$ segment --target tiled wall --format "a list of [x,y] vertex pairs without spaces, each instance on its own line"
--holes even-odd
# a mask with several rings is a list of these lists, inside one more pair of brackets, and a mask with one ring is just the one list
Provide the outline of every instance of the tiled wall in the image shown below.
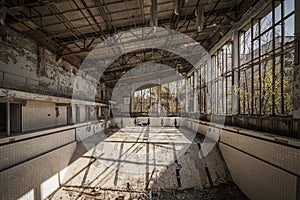
[[26,106],[22,106],[22,131],[27,131],[34,130],[51,127],[68,124],[67,123],[67,107],[65,106],[58,106],[59,111],[59,115],[57,117],[56,112],[56,107],[57,107],[54,103],[50,103],[33,101],[27,101]]
[[[42,183],[64,168],[68,165],[75,150],[76,146],[76,141],[70,144],[63,147],[50,152],[41,156],[35,158],[16,166],[0,172],[0,199],[10,200],[14,200],[33,190],[39,189],[40,191]],[[34,199],[40,199],[38,196]]]
[[75,129],[72,129],[44,136],[12,143],[5,144],[0,146],[0,171],[13,166],[22,162],[38,156],[47,152],[75,141]]
[[291,172],[300,176],[300,149],[294,148],[287,146],[260,139],[258,139],[244,135],[238,134],[223,130],[222,132],[221,130],[220,141],[223,143],[234,147],[238,149],[265,161],[272,164],[285,169]]
[[[28,137],[24,135],[16,136],[14,137],[23,137],[13,142],[1,143],[0,148],[0,199],[10,200],[14,200],[18,198],[23,199],[34,199],[36,200],[45,198],[59,187],[66,180],[62,170],[66,169],[72,160],[73,154],[77,146],[77,142],[99,132],[109,125],[109,121],[103,122],[96,123],[86,123],[78,127],[69,126],[64,128],[58,128],[49,130],[49,132],[41,131],[30,133]],[[59,175],[61,171],[63,175]]]
[[251,199],[256,200],[263,200],[267,199],[274,200],[296,200],[297,177],[278,168],[261,161],[253,157],[243,153],[220,142],[220,149],[222,153],[230,172],[234,182],[238,185],[243,192]]
[[187,126],[195,130],[204,135],[210,130],[220,134],[219,147],[232,176],[233,180],[250,199],[260,200],[269,199],[279,200],[300,199],[299,192],[300,184],[299,180],[300,174],[300,141],[287,138],[274,138],[273,136],[262,133],[254,133],[250,131],[230,131],[210,126],[193,121],[187,120]]

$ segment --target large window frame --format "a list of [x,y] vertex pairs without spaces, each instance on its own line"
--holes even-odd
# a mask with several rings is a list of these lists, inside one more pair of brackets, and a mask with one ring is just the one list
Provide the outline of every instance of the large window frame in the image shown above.
[[212,98],[212,113],[217,114],[225,114],[229,115],[232,114],[232,71],[233,67],[232,54],[232,42],[228,41],[219,49],[212,55],[212,92],[211,90]]
[[[240,114],[253,115],[288,116],[292,115],[292,85],[293,77],[292,73],[294,56],[294,28],[294,22],[295,12],[294,7],[290,9],[293,0],[279,1],[272,0],[272,5],[268,8],[269,12],[265,13],[258,17],[251,20],[251,23],[242,30],[239,31],[239,80],[239,84]],[[292,32],[289,36],[288,34],[292,29]],[[292,23],[289,22],[291,19]]]

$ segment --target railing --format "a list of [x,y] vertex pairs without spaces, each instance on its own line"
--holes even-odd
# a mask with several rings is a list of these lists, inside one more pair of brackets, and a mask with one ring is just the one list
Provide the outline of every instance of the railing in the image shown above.
[[[283,136],[298,138],[300,138],[300,136],[293,128],[294,119],[290,116],[262,116],[240,115],[227,115],[219,114],[187,113],[171,113],[166,115],[169,117],[173,116],[178,117],[182,117],[204,121],[217,123],[221,123],[225,125],[235,126],[252,130],[270,133]],[[150,115],[146,112],[132,112],[130,117],[145,117]]]
[[226,125],[234,126],[248,129],[258,131],[265,132],[288,137],[300,138],[300,135],[293,129],[294,119],[290,116],[262,116],[240,115],[235,115],[229,116],[231,115],[211,114],[189,114],[189,118],[195,119],[199,119],[203,121],[212,121],[215,123],[223,123]]
[[241,127],[259,131],[271,133],[284,136],[293,137],[299,137],[295,131],[294,133],[293,126],[293,120],[291,117],[261,116],[254,116],[240,115],[236,115],[238,116],[234,116],[228,117],[228,122],[226,123]]
[[[0,70],[0,86],[1,88],[10,89],[27,92],[36,93],[38,94],[54,96],[66,98],[72,98],[73,96],[73,88],[61,87],[62,86],[58,83],[54,84],[56,85],[48,85],[50,84],[44,81],[20,75]],[[106,98],[101,98],[97,95],[96,94],[95,99],[85,99],[83,98],[79,100],[95,100],[96,102],[107,103],[108,103],[108,99]]]

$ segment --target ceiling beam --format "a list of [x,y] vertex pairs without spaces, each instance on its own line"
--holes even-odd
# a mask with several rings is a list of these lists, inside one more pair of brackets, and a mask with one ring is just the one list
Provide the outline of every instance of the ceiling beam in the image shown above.
[[[59,38],[59,37],[55,39],[57,39],[64,44],[71,43],[72,43],[75,41],[77,41],[76,38],[72,37]],[[180,21],[191,20],[195,21],[195,15],[193,14],[185,16],[180,16],[179,19]],[[132,25],[129,25],[125,26],[116,28],[116,32],[127,31],[133,28]],[[222,15],[222,14],[227,15],[230,9],[231,8],[225,8],[227,9],[223,9],[215,11],[215,14]],[[87,39],[97,37],[97,34],[93,32],[94,33],[88,33],[83,35],[83,37]],[[166,19],[162,19],[158,20],[158,25],[162,25],[170,23],[169,22],[169,18],[164,18]],[[110,36],[111,34],[109,31],[105,30],[102,31],[104,32],[100,35],[103,37]],[[144,24],[137,24],[134,26],[139,27],[143,27]],[[230,13],[236,12],[236,10],[235,10]]]
[[[82,8],[76,7],[78,8],[74,8],[60,12],[47,14],[43,14],[42,17],[44,18],[48,17],[52,17],[56,15],[62,15],[74,12],[82,11],[86,11],[89,9],[94,9],[98,7],[99,6],[94,5],[90,5],[90,6],[87,5]],[[25,9],[20,9],[13,7],[8,8],[8,12],[22,11],[23,10],[31,8],[35,8],[30,6],[32,4],[26,4],[26,6],[20,6]],[[125,2],[135,2],[135,0],[128,0],[126,1],[120,1],[102,4],[104,5],[100,7],[102,7],[111,5],[122,6],[117,4],[121,4]],[[117,11],[113,11],[109,13],[111,14],[116,14],[116,15],[127,11],[129,10],[125,8]],[[40,17],[40,15],[35,15],[25,18],[24,19],[25,20],[32,20],[39,19]],[[157,5],[159,6],[163,6],[171,3],[169,2],[158,2]],[[195,6],[185,6],[181,9],[186,9],[195,8]],[[141,8],[139,7],[135,8],[132,8],[131,11],[137,11]],[[207,6],[212,4],[210,3],[206,4],[199,4],[199,6]],[[218,4],[220,4],[224,3],[225,4],[232,1],[223,1]],[[35,4],[40,5],[36,7],[39,7],[44,6],[44,4],[39,4],[35,3]],[[147,8],[151,7],[149,6],[144,5],[144,9]],[[50,5],[54,3],[48,3],[50,4],[45,4],[46,5]],[[169,9],[170,10],[163,10],[166,11],[173,11]],[[81,20],[80,18],[77,20]],[[21,21],[22,19],[18,19]],[[142,1],[143,3],[143,0],[139,0]],[[20,7],[19,6],[15,6],[18,7]],[[70,1],[72,0],[68,0]]]
[[[58,15],[63,15],[67,13],[69,13],[69,11],[62,11],[64,12],[53,13],[44,15],[28,16],[22,19],[23,18],[18,18],[18,21],[22,22],[23,21],[40,19],[41,17],[43,18],[50,17]],[[229,12],[229,8],[222,8],[224,9],[215,10],[212,14],[212,16],[217,15],[215,16],[220,16],[228,14],[232,14],[232,12]],[[95,7],[88,7],[85,3],[85,7],[83,9],[79,9],[79,8],[73,10],[72,12],[77,11],[83,11],[87,10],[88,11],[93,8],[97,8]],[[44,22],[43,26],[44,28],[46,27],[58,25],[61,23],[59,22],[54,22],[56,23],[51,23],[45,24]],[[69,20],[70,23],[75,22],[81,21],[82,20],[86,20],[86,17],[80,17],[82,18],[77,18],[73,20]],[[118,14],[123,13],[127,11],[126,9],[118,11],[114,12],[109,13],[111,14]],[[163,12],[171,12],[174,10],[168,9],[170,10],[165,10],[157,13],[159,14]],[[116,22],[121,21],[126,19],[128,18],[121,18],[117,20],[113,20]],[[194,6],[190,6],[188,7],[184,7],[181,9],[190,8],[194,8]],[[212,13],[208,12],[205,12],[204,15],[206,16]],[[101,15],[92,15],[95,17],[101,17]],[[136,17],[132,19],[138,19],[141,17],[137,16]],[[8,23],[8,25],[12,24],[13,23]]]
[[[68,48],[62,45],[59,44],[61,43],[57,40],[49,39],[53,37],[52,36],[51,33],[47,32],[46,30],[41,27],[38,26],[38,24],[34,23],[33,24],[40,28],[33,31],[38,31],[43,33],[44,35],[44,37],[38,37],[32,38],[32,35],[30,34],[26,34],[22,33],[26,36],[35,40],[38,44],[43,46],[54,53],[58,53],[57,52],[58,47],[62,47],[66,49],[68,49]],[[72,58],[66,58],[65,60],[72,64],[73,65],[79,67],[82,61],[77,55],[73,55]],[[10,14],[8,14],[7,17],[8,19],[6,20],[11,21],[18,21],[18,19],[14,16]],[[23,22],[18,22],[29,28],[26,24],[23,24]],[[20,12],[21,14],[25,16],[23,12]],[[34,11],[38,13],[40,13],[36,11],[36,10]],[[16,30],[19,32],[21,31]],[[13,26],[12,28],[14,29]]]
[[[124,70],[114,71],[109,73],[109,77],[108,75],[102,77],[103,82],[106,83],[113,83],[117,82],[121,78],[120,74],[125,74],[123,73],[118,73],[121,72],[126,72],[130,70],[139,65],[140,64],[132,64],[134,65],[130,65],[126,66],[126,71]],[[177,62],[172,65],[170,65],[170,62],[166,62],[166,61],[160,63],[160,64],[165,65],[166,65],[175,69],[176,68],[175,65],[179,63],[183,64],[184,66],[183,68],[179,69],[178,70],[179,73],[183,73],[188,72],[191,68],[192,66],[184,60],[179,61],[181,60],[174,59],[173,61]],[[146,76],[150,74],[140,74],[136,76],[141,76],[148,77]],[[157,73],[153,71],[154,77],[156,77],[157,77]],[[156,64],[159,62],[155,62]],[[168,71],[172,71],[171,69]],[[113,76],[110,75],[114,74],[113,75]],[[185,64],[187,65],[184,65]]]
[[155,27],[159,26],[158,25],[158,21],[157,14],[158,16],[157,9],[157,0],[151,0],[150,15],[150,26]]
[[165,57],[160,57],[153,59],[152,58],[148,58],[146,59],[135,63],[125,64],[121,66],[115,67],[114,68],[112,63],[112,67],[108,68],[105,72],[104,74],[112,73],[117,72],[125,72],[131,69],[136,66],[147,63],[159,63],[163,64],[170,63],[170,61],[174,62],[173,65],[180,63],[182,64],[185,63],[187,67],[188,66],[190,67],[191,65],[186,60],[181,57],[177,55],[171,55],[173,56]]
[[[84,54],[84,58],[85,57],[87,53],[91,52],[95,47],[96,46],[90,46],[90,49],[89,47],[85,48],[74,48],[79,50],[74,50],[65,52],[61,52],[60,55],[63,56],[67,56],[79,54]],[[113,46],[121,49],[124,44],[125,45],[132,44],[132,41],[128,41],[130,42],[125,42],[121,44],[117,44]],[[208,39],[205,38],[200,40],[197,40],[197,42],[201,43],[200,44]],[[189,31],[191,32],[186,32],[186,34],[195,32],[193,31]],[[147,51],[147,49],[143,50],[142,51],[142,52]],[[201,33],[202,35],[204,31],[202,31]],[[211,30],[212,29],[208,29],[207,31]],[[178,45],[181,43],[177,42]],[[182,45],[184,45],[183,42]],[[108,60],[110,58],[109,56]],[[100,50],[99,48],[98,50]],[[119,50],[121,51],[123,50]],[[103,59],[105,59],[104,57]],[[97,59],[97,56],[96,57]]]
[[[98,7],[102,7],[111,5],[122,6],[117,4],[123,4],[124,2],[110,3],[103,4],[103,6],[91,5],[87,5],[84,1],[85,5],[85,6],[81,8],[78,7],[63,11],[64,12],[59,12],[51,14],[44,14],[43,17],[52,17],[55,15],[61,15],[68,14],[74,12],[83,11],[87,11],[91,9],[97,9]],[[126,8],[115,11],[110,12],[110,14],[117,14],[115,15],[126,12],[129,10]],[[32,20],[39,19],[40,17],[39,15],[36,15],[26,18],[26,20],[28,19]],[[163,3],[158,3],[159,6],[163,6],[170,3],[171,2],[161,2]],[[134,8],[130,10],[132,11],[136,11],[140,9],[138,6],[137,8]],[[134,2],[136,1],[134,0],[129,0],[125,2]],[[143,6],[146,8],[151,7],[149,6]],[[95,15],[93,16],[97,16],[101,17],[101,15]],[[26,8],[24,9],[29,9],[27,8]],[[17,10],[15,11],[20,11],[18,10]],[[76,3],[75,1],[74,3]],[[189,8],[188,6],[187,8]],[[10,8],[9,10],[11,10]],[[80,18],[79,19],[80,21]]]
[[142,24],[145,24],[145,18],[144,9],[145,5],[144,4],[144,0],[139,0],[140,11],[141,19]]
[[109,17],[104,8],[106,6],[100,1],[102,0],[93,0],[94,3],[97,7],[97,9],[99,13],[106,25],[106,30],[108,30],[110,32],[114,30],[115,29],[113,24],[110,22],[113,20],[109,19]]
[[[212,38],[209,44],[208,48],[210,51],[211,52],[214,47],[215,44],[219,43],[219,41],[223,38],[228,38],[227,34],[229,31],[229,35],[231,31],[232,33],[232,28],[238,24],[237,21],[240,21],[243,16],[245,13],[253,11],[253,6],[258,5],[259,0],[238,0],[236,5],[235,5],[230,9],[238,11],[236,13],[234,24],[225,26],[221,26],[216,29],[210,36],[210,38]],[[226,19],[230,23],[234,22],[231,19],[226,16],[225,16],[221,22],[224,24],[226,24]],[[254,16],[250,16],[251,19]],[[226,37],[223,36],[225,35]]]
[[[18,5],[13,6],[9,6],[8,9],[9,12],[16,11],[20,11],[30,8],[28,7],[33,8],[38,7],[46,5],[54,4],[59,3],[69,2],[73,0],[40,0],[35,2],[29,3],[18,3]],[[24,0],[23,2],[25,2]]]
[[[144,27],[146,22],[143,20],[139,20],[140,16],[136,16],[138,22],[141,23],[127,25],[115,28],[111,22],[112,21],[109,16],[110,13],[105,13],[105,7],[107,4],[102,3],[98,3],[98,1],[94,0],[96,5],[95,7],[99,10],[99,15],[94,15],[90,10],[87,5],[82,9],[78,5],[76,10],[81,12],[83,16],[82,20],[88,21],[92,18],[94,18],[92,25],[90,22],[89,26],[97,26],[98,30],[94,29],[94,31],[86,34],[82,34],[77,26],[74,28],[79,30],[75,33],[71,31],[74,27],[70,27],[65,25],[65,32],[59,33],[57,36],[56,34],[48,31],[44,31],[44,27],[50,25],[44,24],[41,26],[37,24],[38,28],[35,30],[28,31],[26,35],[31,35],[32,32],[41,33],[40,37],[36,40],[43,45],[44,43],[47,48],[51,49],[57,49],[57,46],[63,47],[64,52],[57,52],[62,56],[73,57],[71,56],[75,55],[83,60],[83,56],[78,55],[78,54],[91,51],[95,38],[100,38],[102,40],[110,36],[114,33],[129,30],[135,27]],[[41,0],[36,4],[33,5],[29,4],[18,5],[23,7],[21,11],[15,6],[10,6],[9,9],[15,8],[20,14],[22,10],[32,8],[29,6],[42,6],[49,5],[48,6],[54,3],[61,2],[69,2],[69,0]],[[176,28],[176,23],[180,21],[185,22],[190,21],[193,26],[196,19],[195,13],[185,16],[180,16],[180,8],[178,8],[179,16],[176,15],[174,23]],[[237,12],[237,10],[232,10],[228,8],[223,8],[225,9],[216,10],[204,13],[205,16],[211,15],[211,16],[215,15],[219,16],[227,15],[229,11],[231,14]],[[170,18],[167,18],[158,20],[156,15],[157,26],[170,24]],[[77,51],[75,48],[70,49],[68,45],[73,43],[77,43],[78,41],[86,43],[82,49],[80,44]],[[23,20],[31,20],[29,14],[24,15],[24,18],[19,18],[19,16],[16,16],[14,23],[23,23],[22,19]],[[101,17],[106,25],[106,29],[102,30],[101,27],[94,16]],[[56,16],[60,15],[65,16],[64,11],[57,9],[53,9],[51,15],[52,16]],[[67,37],[59,37],[58,35],[64,33],[70,32],[74,35],[73,36]],[[88,10],[91,18],[87,18],[82,12],[82,10]],[[143,5],[136,9],[141,9],[141,13],[145,10],[141,8],[145,6],[142,0],[141,0]],[[42,19],[44,17],[42,13],[39,15],[34,17]],[[155,1],[158,0],[152,0],[157,9],[157,5],[161,5]],[[182,33],[188,33],[195,30],[188,30],[188,28]],[[64,20],[65,22],[64,18],[59,17],[60,25]],[[188,8],[183,6],[183,3],[181,3],[181,9]],[[47,43],[42,41],[46,40],[44,39],[51,40]],[[74,21],[79,21],[77,20],[71,20],[67,22],[71,23]],[[166,12],[172,11],[172,7],[170,10],[163,10]],[[124,19],[119,19],[114,21],[126,20]],[[181,26],[185,28],[182,24],[186,24],[181,22]],[[184,2],[183,0],[179,0],[178,2]],[[118,1],[118,3],[122,3],[124,1]],[[171,0],[165,4],[170,4]],[[205,28],[204,31],[208,31]],[[220,0],[220,5],[222,2]],[[153,24],[155,25],[155,20]],[[18,31],[22,33],[24,32]],[[86,41],[93,41],[89,42]]]
[[175,29],[176,30],[179,19],[180,21],[181,12],[184,7],[184,0],[178,0],[174,1],[174,13],[173,11],[170,19],[170,27],[171,29]]
[[195,16],[196,14],[196,27],[198,32],[201,32],[203,30],[205,21],[204,11],[202,7],[198,6],[196,9]]
[[[48,5],[60,3],[74,2],[74,0],[41,0],[31,3],[26,3],[20,4],[13,6],[9,6],[8,9],[9,12],[16,11],[21,11],[29,8],[34,8],[43,6]],[[114,4],[128,2],[132,2],[136,0],[117,0],[119,1],[115,1],[108,3],[106,3],[105,6],[111,5]]]

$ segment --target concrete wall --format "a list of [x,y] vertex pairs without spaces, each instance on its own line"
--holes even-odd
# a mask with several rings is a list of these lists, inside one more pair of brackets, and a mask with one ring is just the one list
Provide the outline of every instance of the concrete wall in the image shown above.
[[285,138],[269,134],[239,129],[238,130],[228,126],[222,127],[218,125],[210,125],[206,123],[200,123],[196,121],[187,120],[187,126],[195,130],[204,135],[206,134],[208,130],[217,132],[220,136],[219,143],[219,147],[233,179],[233,180],[238,186],[250,199],[261,200],[268,199],[277,200],[289,200],[293,199],[298,200],[300,197],[300,141],[295,139]]
[[[0,96],[4,97],[8,99],[12,99],[12,102],[10,102],[10,128],[12,134],[31,131],[39,129],[49,128],[69,124],[91,121],[97,121],[97,107],[101,112],[101,107],[105,107],[106,104],[88,101],[78,100],[38,94],[8,89],[0,89]],[[6,136],[6,122],[5,118],[6,114],[7,106],[5,101],[1,101],[4,102],[0,104],[0,112],[4,118],[2,117],[0,121],[0,132],[2,136]],[[78,114],[79,122],[76,121],[76,107],[78,107],[80,111]],[[103,115],[98,116],[104,118],[105,113],[98,112]],[[86,117],[89,112],[90,117]],[[70,116],[70,110],[73,113]],[[71,105],[72,109],[69,109]],[[56,108],[58,110],[58,116]],[[87,109],[89,111],[87,114]]]
[[[67,107],[65,106],[58,106],[54,103],[41,102],[33,101],[27,101],[26,105],[22,107],[22,131],[28,131],[57,126],[62,125],[66,125],[67,123]],[[56,109],[57,107],[59,111],[59,115],[57,117]]]

